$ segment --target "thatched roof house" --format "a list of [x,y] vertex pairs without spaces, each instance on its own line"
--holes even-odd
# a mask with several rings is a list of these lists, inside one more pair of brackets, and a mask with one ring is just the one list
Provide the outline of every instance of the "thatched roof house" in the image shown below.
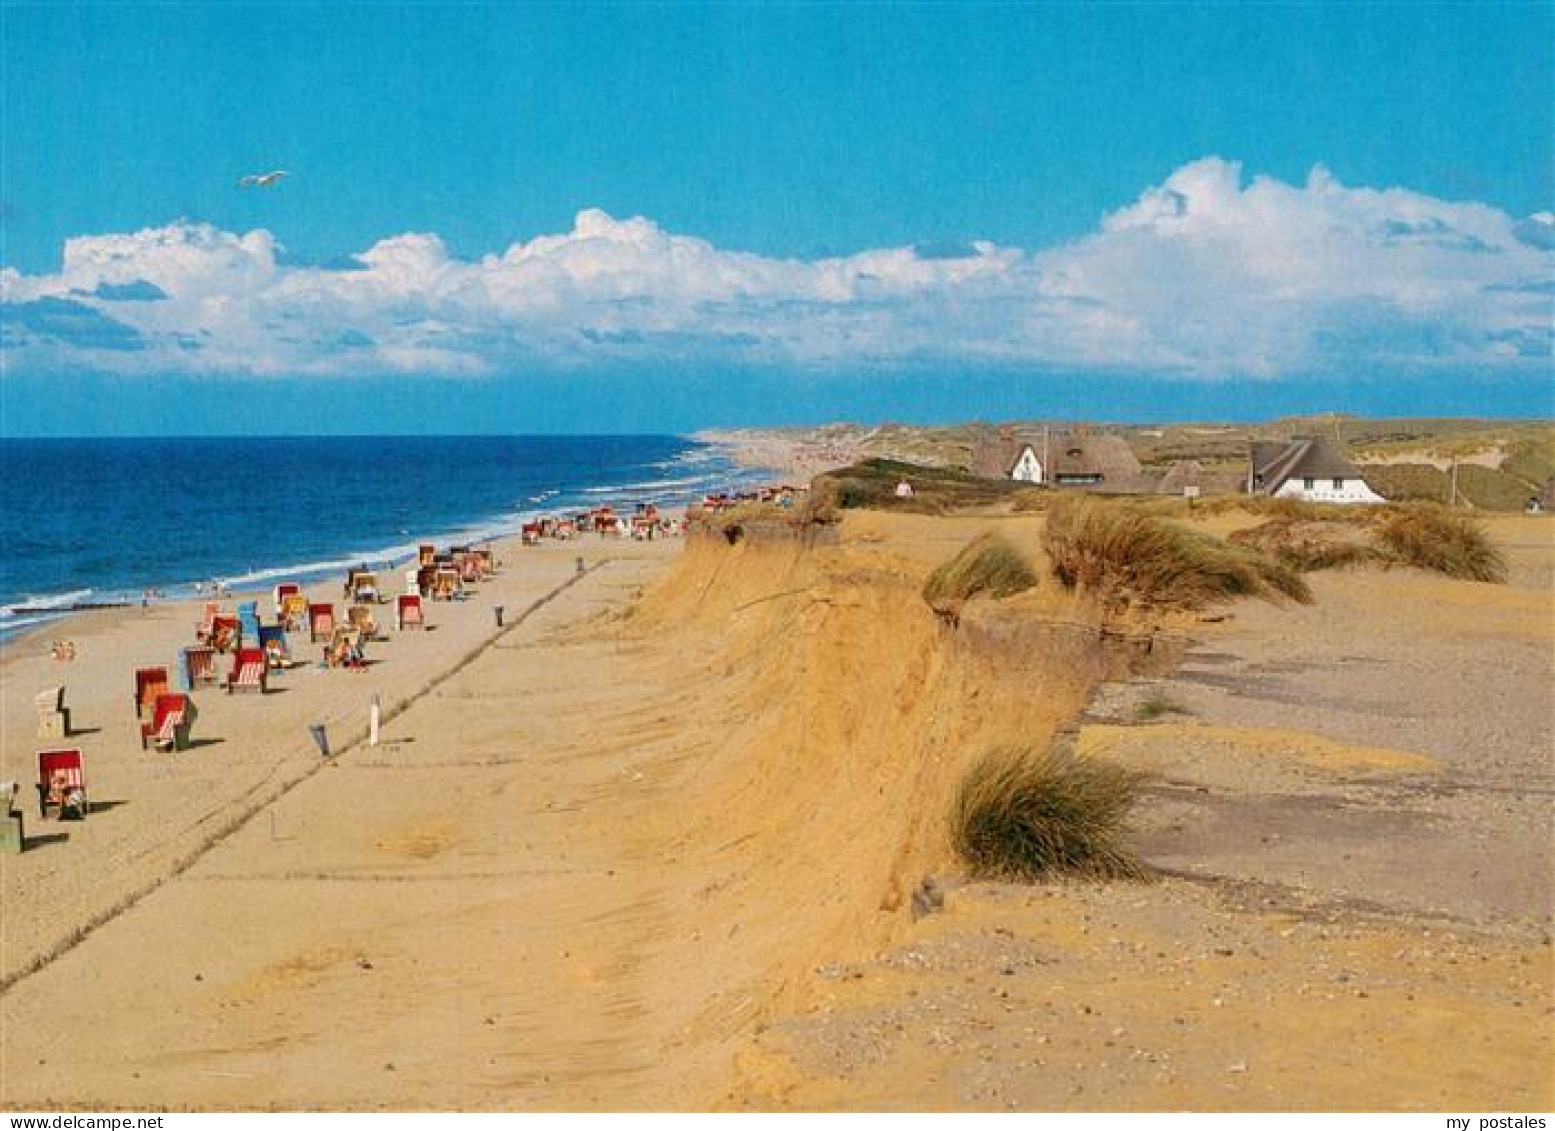
[[1012,479],[1058,487],[1078,487],[1096,490],[1129,492],[1151,490],[1151,481],[1142,474],[1141,466],[1122,436],[1078,429],[1050,432],[1046,435],[1006,431],[987,437],[974,447],[970,465],[971,473],[983,478]]
[[1287,442],[1255,441],[1250,445],[1247,489],[1249,493],[1319,502],[1355,503],[1360,502],[1377,503],[1386,501],[1367,484],[1360,469],[1332,442],[1322,436],[1297,437]]
[[1202,496],[1234,494],[1241,490],[1243,477],[1234,471],[1206,471],[1199,462],[1194,460],[1178,460],[1173,463],[1156,483],[1154,489],[1157,494],[1183,496],[1189,488],[1196,488],[1196,494]]

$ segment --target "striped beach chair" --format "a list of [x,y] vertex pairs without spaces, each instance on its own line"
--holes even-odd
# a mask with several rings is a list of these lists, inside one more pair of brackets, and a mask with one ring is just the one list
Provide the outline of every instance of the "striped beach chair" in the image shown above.
[[149,745],[153,745],[159,750],[182,750],[188,748],[190,732],[196,712],[192,698],[184,694],[165,694],[157,698],[152,721],[141,724],[141,745],[144,750]]
[[229,694],[239,690],[248,691],[256,691],[262,694],[267,690],[267,663],[264,650],[257,648],[239,648],[234,658],[233,669],[227,680],[226,689]]
[[204,645],[185,648],[181,652],[186,689],[191,689],[197,686],[215,684],[218,680],[215,660],[216,652],[213,646]]

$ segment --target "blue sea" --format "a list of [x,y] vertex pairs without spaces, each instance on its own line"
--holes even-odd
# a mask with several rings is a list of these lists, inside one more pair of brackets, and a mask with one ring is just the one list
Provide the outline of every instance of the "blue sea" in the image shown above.
[[516,531],[530,516],[611,503],[619,508],[640,502],[678,505],[767,476],[733,466],[718,448],[675,436],[188,438],[178,439],[0,439],[0,640],[75,605],[140,600],[143,589],[158,588],[169,598],[192,596],[196,585],[216,580],[234,588],[332,575],[357,562],[385,565],[411,556],[418,541],[474,542]]

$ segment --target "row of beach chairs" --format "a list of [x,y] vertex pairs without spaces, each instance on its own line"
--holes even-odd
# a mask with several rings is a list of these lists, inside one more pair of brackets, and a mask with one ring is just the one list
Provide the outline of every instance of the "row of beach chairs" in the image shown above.
[[[142,747],[174,752],[188,748],[198,712],[191,692],[195,687],[222,684],[229,693],[267,691],[269,668],[291,662],[285,632],[306,627],[313,642],[323,643],[327,666],[361,666],[363,642],[382,636],[370,605],[387,601],[378,591],[376,575],[361,569],[348,574],[347,596],[353,600],[345,624],[337,624],[333,604],[309,602],[297,584],[277,585],[273,594],[276,624],[262,624],[255,601],[239,605],[236,616],[223,614],[216,603],[208,603],[196,630],[196,644],[180,650],[178,670],[184,690],[173,691],[165,666],[135,669],[133,696]],[[40,816],[81,820],[90,811],[82,752],[78,747],[39,751],[37,785]],[[465,580],[480,580],[491,570],[490,552],[478,551],[460,556],[457,567],[438,562],[431,596],[453,597]],[[62,738],[71,735],[70,710],[64,705],[64,686],[41,691],[35,698],[39,737]],[[395,629],[401,631],[425,628],[423,597],[419,590],[394,598]],[[218,655],[230,655],[233,661],[223,681],[218,671]]]

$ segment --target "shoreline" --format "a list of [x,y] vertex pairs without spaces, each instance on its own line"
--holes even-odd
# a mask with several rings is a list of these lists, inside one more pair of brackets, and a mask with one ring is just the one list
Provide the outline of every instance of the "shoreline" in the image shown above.
[[[225,599],[267,599],[275,583],[286,581],[310,585],[328,581],[354,566],[363,565],[383,573],[399,570],[416,557],[416,544],[491,546],[518,539],[522,526],[546,515],[571,513],[609,502],[624,514],[640,501],[674,511],[699,501],[702,493],[676,489],[653,493],[659,481],[647,481],[642,485],[589,485],[553,498],[507,515],[473,519],[446,530],[434,530],[418,539],[354,553],[342,552],[327,555],[328,560],[276,565],[262,564],[227,577],[178,581],[156,586],[166,595],[149,600],[149,607],[164,607],[180,602],[203,602],[212,599],[210,584],[220,581]],[[148,602],[131,587],[105,590],[102,598],[52,608],[49,603],[59,597],[26,598],[6,608],[10,616],[0,620],[0,656],[21,642],[44,632],[64,632],[72,617],[114,609],[148,608]],[[718,470],[723,486],[710,481],[707,490],[742,489],[760,481],[752,477],[761,473],[780,474],[747,450],[702,439],[700,433],[676,436],[691,452],[702,446],[716,449],[729,465]],[[9,623],[23,617],[31,618],[26,624]]]
[[[152,603],[208,599],[213,582],[233,592],[255,589],[266,592],[278,581],[316,583],[363,564],[380,570],[398,568],[415,557],[417,543],[431,541],[441,545],[482,545],[517,536],[524,525],[543,516],[583,511],[607,502],[629,512],[637,503],[650,503],[668,511],[697,503],[705,493],[743,489],[764,470],[759,464],[733,458],[729,450],[688,433],[660,438],[680,445],[676,454],[664,464],[626,464],[637,472],[624,480],[608,463],[577,464],[578,479],[565,475],[500,508],[456,519],[442,518],[413,539],[408,530],[362,535],[374,544],[353,550],[348,530],[334,548],[315,546],[290,555],[284,550],[244,557],[242,566],[204,568],[201,564],[178,572],[180,576],[159,578],[155,567],[120,580],[62,579],[53,587],[25,584],[14,569],[16,595],[0,602],[0,651],[35,628],[58,624],[62,618],[101,607],[140,606],[148,589],[165,595]],[[714,462],[698,456],[705,449],[713,450]],[[531,488],[514,488],[514,499]]]

